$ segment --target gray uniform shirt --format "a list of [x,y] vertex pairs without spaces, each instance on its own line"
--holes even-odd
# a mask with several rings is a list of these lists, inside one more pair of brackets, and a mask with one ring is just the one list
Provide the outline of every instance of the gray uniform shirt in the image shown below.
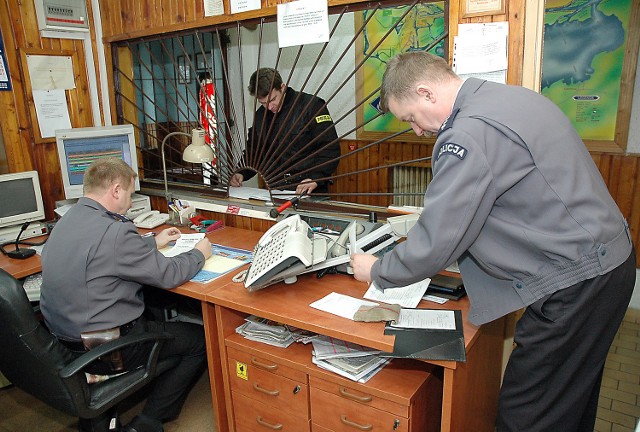
[[55,335],[68,340],[79,340],[81,332],[107,329],[122,325],[140,317],[144,309],[142,285],[149,285],[162,288],[173,288],[192,278],[204,264],[204,255],[196,249],[168,259],[158,251],[154,238],[141,238],[132,222],[124,222],[95,201],[83,197],[59,220],[46,243],[42,256],[43,283],[41,290],[41,309],[47,325]]
[[372,278],[380,287],[403,286],[431,276],[457,260],[471,303],[469,318],[475,324],[484,323],[526,306],[547,295],[582,281],[610,271],[625,261],[632,249],[628,227],[585,146],[566,116],[547,98],[521,87],[502,85],[471,78],[465,81],[458,94],[451,115],[441,128],[433,152],[433,178],[425,195],[424,209],[417,223],[410,231],[406,240],[376,262],[372,268]]

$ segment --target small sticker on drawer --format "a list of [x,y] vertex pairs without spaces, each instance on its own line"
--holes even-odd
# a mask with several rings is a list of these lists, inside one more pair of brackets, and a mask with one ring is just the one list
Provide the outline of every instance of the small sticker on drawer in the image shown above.
[[243,363],[236,361],[236,373],[237,377],[242,378],[240,379],[248,380],[247,365]]

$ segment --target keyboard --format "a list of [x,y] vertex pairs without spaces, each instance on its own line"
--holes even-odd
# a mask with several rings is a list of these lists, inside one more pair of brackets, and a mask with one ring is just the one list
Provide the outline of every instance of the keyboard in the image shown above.
[[24,288],[28,298],[32,302],[38,302],[40,299],[40,293],[42,282],[42,273],[37,273],[26,277],[23,282],[23,288]]

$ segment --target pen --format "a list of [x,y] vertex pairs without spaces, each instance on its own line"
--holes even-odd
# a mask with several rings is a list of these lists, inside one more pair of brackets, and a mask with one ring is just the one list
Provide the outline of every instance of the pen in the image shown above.
[[156,235],[156,233],[154,232],[148,232],[140,236],[144,238],[145,237],[152,237]]

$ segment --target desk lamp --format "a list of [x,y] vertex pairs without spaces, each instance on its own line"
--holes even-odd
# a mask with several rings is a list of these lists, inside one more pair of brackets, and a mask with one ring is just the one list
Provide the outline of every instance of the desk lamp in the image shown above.
[[191,136],[191,144],[188,145],[183,152],[183,160],[192,163],[205,163],[213,161],[215,157],[213,150],[210,146],[205,144],[204,136],[205,132],[203,128],[194,128],[191,135],[186,132],[178,131],[167,134],[164,138],[161,145],[162,163],[164,177],[165,197],[168,203],[170,202],[170,195],[168,189],[168,183],[164,149],[166,141],[171,137],[177,135]]

